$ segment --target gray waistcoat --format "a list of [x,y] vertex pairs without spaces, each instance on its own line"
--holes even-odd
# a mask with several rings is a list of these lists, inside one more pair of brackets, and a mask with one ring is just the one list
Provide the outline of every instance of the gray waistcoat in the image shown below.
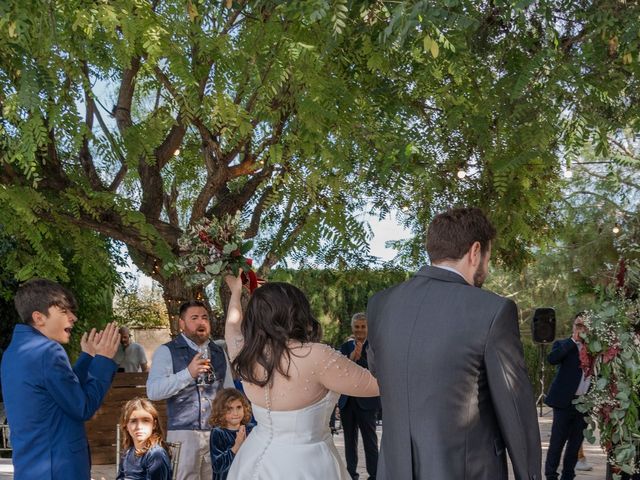
[[[211,363],[214,370],[216,379],[214,383],[209,385],[197,386],[195,378],[190,384],[175,395],[167,400],[168,430],[210,430],[209,420],[211,413],[211,404],[218,390],[222,389],[226,371],[226,362],[222,348],[210,341],[209,346]],[[165,344],[169,348],[172,359],[174,373],[184,370],[198,352],[189,346],[181,334],[173,340]]]

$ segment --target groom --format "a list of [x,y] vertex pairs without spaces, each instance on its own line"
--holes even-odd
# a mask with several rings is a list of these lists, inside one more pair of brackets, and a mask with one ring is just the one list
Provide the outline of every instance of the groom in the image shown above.
[[406,479],[427,480],[506,480],[508,476],[505,446],[508,451],[516,480],[541,480],[541,448],[533,392],[527,376],[519,334],[517,307],[514,302],[480,288],[487,276],[491,247],[496,231],[482,212],[475,208],[460,208],[441,213],[434,218],[427,232],[427,251],[433,266],[426,266],[406,282],[376,294],[369,301],[367,316],[369,321],[369,366],[380,384],[384,426],[377,475],[378,480]]

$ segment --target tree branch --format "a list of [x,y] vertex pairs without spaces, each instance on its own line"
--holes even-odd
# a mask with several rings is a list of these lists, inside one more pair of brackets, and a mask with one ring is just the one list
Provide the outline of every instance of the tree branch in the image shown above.
[[273,191],[273,187],[269,184],[263,191],[253,211],[249,226],[245,232],[245,239],[253,238],[258,234],[263,212],[266,206],[267,201],[269,197]]
[[249,179],[240,190],[236,193],[231,194],[219,199],[215,206],[207,211],[206,215],[220,218],[225,214],[234,214],[244,206],[251,198],[255,193],[258,188],[264,181],[270,177],[273,170],[273,166],[269,165],[260,172]]

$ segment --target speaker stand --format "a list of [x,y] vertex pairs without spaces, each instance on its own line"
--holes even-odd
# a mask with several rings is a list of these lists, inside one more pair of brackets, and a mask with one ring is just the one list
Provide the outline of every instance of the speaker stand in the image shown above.
[[542,343],[544,344],[539,344],[540,360],[540,394],[537,399],[536,404],[539,409],[539,417],[543,417],[543,409],[545,397],[545,365],[546,361],[545,360],[546,344]]

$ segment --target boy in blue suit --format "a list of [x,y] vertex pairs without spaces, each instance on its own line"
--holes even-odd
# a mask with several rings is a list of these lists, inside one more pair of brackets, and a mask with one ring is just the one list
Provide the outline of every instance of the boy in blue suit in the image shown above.
[[15,480],[88,480],[90,476],[90,455],[84,424],[99,408],[111,384],[117,365],[112,359],[120,342],[116,324],[109,324],[103,332],[84,334],[81,340],[82,352],[73,369],[61,344],[68,343],[76,318],[76,302],[74,296],[62,286],[49,280],[35,279],[26,283],[18,290],[14,302],[22,323],[15,326],[12,340],[3,357],[1,368],[2,389],[11,436]]

